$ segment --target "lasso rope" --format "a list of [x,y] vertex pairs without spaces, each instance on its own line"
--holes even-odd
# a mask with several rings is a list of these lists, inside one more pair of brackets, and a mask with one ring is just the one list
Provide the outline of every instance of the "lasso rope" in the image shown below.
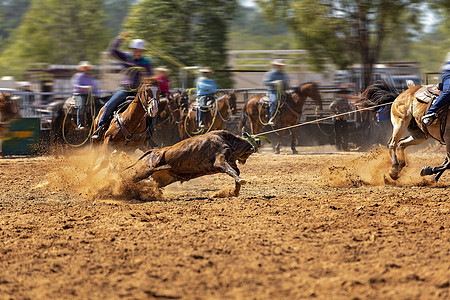
[[[213,118],[208,129],[204,133],[204,129],[201,129],[195,132],[192,132],[193,135],[196,135],[201,133],[205,134],[209,132],[212,128],[215,122],[216,116],[217,118],[218,106],[218,101],[216,100],[214,104],[217,107],[215,108]],[[184,123],[184,128],[186,133],[189,137],[193,137],[192,136],[188,131],[187,128],[187,124],[188,114],[185,118]],[[211,109],[203,111],[203,112],[207,112],[211,111]],[[199,105],[199,109],[201,109],[200,107]]]
[[[281,100],[280,100],[282,96],[286,95],[284,90],[282,86],[282,82],[281,82],[277,84],[277,95],[276,93],[277,101],[277,106],[274,114],[271,119],[275,119],[276,116],[279,110],[280,104],[281,104]],[[258,115],[260,123],[264,126],[270,125],[269,124],[269,122],[271,118],[269,118],[269,120],[267,123],[263,122],[261,118],[262,104],[259,104],[258,109]],[[269,115],[270,113],[270,97],[269,99]]]
[[75,148],[83,146],[90,138],[90,137],[93,132],[94,125],[96,113],[95,108],[95,100],[91,88],[89,88],[88,94],[86,99],[86,103],[84,115],[83,117],[85,117],[87,111],[89,106],[90,106],[91,112],[91,118],[92,118],[87,136],[80,144],[73,144],[68,141],[65,132],[65,126],[68,115],[71,114],[73,108],[71,106],[66,112],[63,120],[62,129],[62,133],[63,139],[66,143],[68,145],[71,147]]
[[385,106],[393,103],[395,101],[391,101],[391,102],[386,103],[369,107],[361,109],[356,110],[349,112],[338,114],[331,116],[318,119],[297,124],[281,128],[272,130],[265,132],[257,134],[260,135],[266,135],[272,133],[289,129],[306,125],[311,124],[317,123],[321,121],[327,120],[336,117],[346,115],[356,112],[364,111],[368,110],[372,110],[373,108]]

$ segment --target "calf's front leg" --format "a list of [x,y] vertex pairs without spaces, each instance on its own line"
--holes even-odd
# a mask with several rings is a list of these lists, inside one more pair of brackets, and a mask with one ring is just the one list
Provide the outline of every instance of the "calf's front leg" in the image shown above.
[[246,180],[239,177],[239,175],[233,167],[226,161],[225,156],[226,155],[220,154],[216,159],[214,163],[214,167],[218,169],[220,173],[221,172],[225,173],[229,175],[235,180],[237,184],[241,185],[246,184]]

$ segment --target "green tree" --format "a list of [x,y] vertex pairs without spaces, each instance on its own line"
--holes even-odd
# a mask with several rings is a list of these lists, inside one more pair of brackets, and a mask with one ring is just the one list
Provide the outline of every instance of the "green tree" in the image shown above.
[[118,34],[128,13],[130,6],[139,1],[135,0],[104,0],[103,7],[104,12],[106,16],[106,25],[110,32],[111,36],[114,36]]
[[303,48],[309,50],[310,63],[314,65],[319,69],[324,66],[329,58],[339,67],[343,68],[359,60],[363,68],[364,87],[371,83],[373,64],[379,60],[383,43],[395,27],[402,26],[409,30],[414,30],[415,26],[419,21],[421,1],[414,0],[293,0],[258,0],[261,6],[267,15],[276,18],[285,18],[292,29],[295,33]]
[[[234,0],[188,0],[184,1],[170,0],[144,0],[132,7],[125,26],[131,33],[133,37],[139,37],[144,39],[153,46],[163,50],[165,56],[174,58],[186,66],[209,66],[214,69],[227,69],[226,43],[229,23],[233,16],[233,12],[238,2]],[[220,87],[231,87],[230,73],[218,72],[214,75]],[[168,65],[173,70],[172,74],[177,74],[178,66],[174,65],[160,57],[153,55],[155,63]]]
[[[11,31],[18,27],[21,22],[23,14],[27,11],[30,4],[31,0],[0,0],[0,41],[4,40],[10,35]],[[0,48],[5,44],[6,43],[1,43]]]
[[82,60],[98,61],[100,52],[106,48],[108,41],[108,33],[104,21],[104,15],[102,9],[103,0],[75,0],[71,1],[59,0],[34,0],[24,18],[22,23],[15,33],[10,38],[10,42],[0,57],[0,72],[20,77],[29,64],[37,62],[46,63],[75,64]]

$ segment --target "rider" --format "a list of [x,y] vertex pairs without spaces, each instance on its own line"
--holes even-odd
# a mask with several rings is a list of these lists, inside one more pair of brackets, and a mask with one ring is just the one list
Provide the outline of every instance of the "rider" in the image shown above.
[[270,118],[267,124],[272,126],[275,125],[274,119],[277,109],[278,104],[280,100],[278,96],[281,92],[288,88],[288,84],[287,77],[282,68],[286,65],[279,59],[271,61],[271,70],[265,73],[263,81],[264,84],[267,88],[269,92],[270,105],[269,110],[270,114]]
[[90,72],[93,66],[87,61],[81,61],[78,65],[77,69],[80,71],[74,75],[72,79],[73,85],[73,94],[76,100],[76,104],[78,108],[77,113],[77,122],[78,130],[85,130],[86,128],[84,127],[85,123],[84,114],[86,106],[87,99],[90,94],[97,95],[97,86],[94,79],[90,74]]
[[168,77],[169,69],[163,66],[162,66],[155,69],[157,76],[153,77],[159,82],[160,96],[161,98],[166,97],[168,97],[171,93],[169,89],[170,81]]
[[431,125],[438,117],[437,111],[446,105],[450,102],[450,52],[448,52],[446,62],[442,66],[441,85],[440,83],[439,88],[442,92],[435,101],[424,116],[422,118],[422,122],[427,126]]
[[200,77],[196,79],[197,101],[199,102],[198,119],[198,128],[201,129],[205,127],[202,121],[205,108],[209,99],[215,101],[214,92],[215,94],[217,90],[217,86],[215,80],[211,78],[213,72],[210,68],[206,67],[199,69]]
[[119,51],[118,48],[123,41],[128,36],[128,32],[124,32],[110,45],[109,52],[112,57],[123,65],[124,69],[123,76],[120,82],[121,86],[106,104],[104,112],[98,125],[97,131],[92,135],[91,139],[100,139],[105,131],[105,125],[109,120],[111,118],[114,111],[119,105],[125,101],[128,96],[136,96],[138,88],[142,79],[152,75],[152,69],[151,60],[148,58],[143,56],[143,53],[146,48],[145,42],[140,39],[133,39],[129,44],[129,48],[133,51],[130,53]]
[[335,116],[333,117],[334,121],[335,145],[337,150],[341,150],[348,151],[348,124],[347,122],[348,114],[345,114],[352,110],[351,105],[349,101],[349,97],[351,93],[351,90],[347,88],[341,88],[339,91],[339,97],[330,104],[330,109]]

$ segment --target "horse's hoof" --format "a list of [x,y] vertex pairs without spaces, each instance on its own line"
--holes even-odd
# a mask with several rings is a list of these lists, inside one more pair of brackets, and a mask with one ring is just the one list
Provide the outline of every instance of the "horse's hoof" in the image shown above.
[[389,172],[389,176],[390,176],[392,180],[397,180],[399,178],[398,173],[397,171],[391,170]]
[[420,173],[421,176],[433,175],[434,174],[432,168],[430,166],[427,166],[423,167]]
[[293,150],[293,154],[295,155],[299,153],[298,152],[297,150]]
[[239,183],[237,184],[244,185],[248,182],[244,179],[240,179],[237,181]]

